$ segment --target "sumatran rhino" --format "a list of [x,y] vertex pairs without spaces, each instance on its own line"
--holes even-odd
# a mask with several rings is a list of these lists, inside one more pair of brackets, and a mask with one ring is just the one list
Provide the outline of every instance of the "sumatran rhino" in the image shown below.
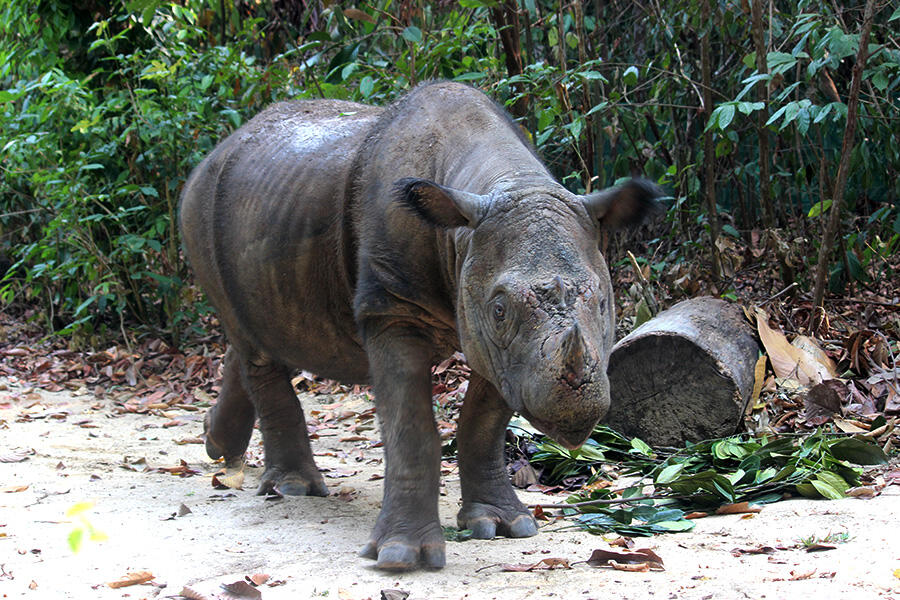
[[217,311],[229,341],[220,396],[206,418],[206,450],[211,457],[238,461],[247,448],[256,416],[264,442],[265,469],[258,493],[323,496],[329,493],[312,457],[303,411],[291,386],[291,373],[300,368],[347,383],[372,383],[383,442],[386,470],[382,508],[369,541],[360,553],[384,569],[439,568],[445,564],[444,540],[437,513],[441,443],[433,420],[431,366],[459,349],[473,370],[458,423],[458,457],[463,494],[457,523],[478,538],[534,536],[537,524],[512,489],[504,466],[504,430],[514,411],[569,449],[581,445],[609,407],[606,367],[614,333],[614,306],[610,275],[597,243],[602,229],[638,222],[655,203],[656,188],[638,179],[585,197],[571,193],[553,179],[517,126],[487,96],[462,84],[443,82],[419,86],[386,109],[329,99],[283,103],[268,108],[226,139],[194,170],[184,189],[179,218],[186,252],[196,278]]

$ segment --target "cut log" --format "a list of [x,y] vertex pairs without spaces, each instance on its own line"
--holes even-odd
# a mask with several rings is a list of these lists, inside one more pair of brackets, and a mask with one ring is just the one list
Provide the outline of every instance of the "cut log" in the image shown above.
[[610,427],[626,435],[639,437],[652,446],[681,446],[685,442],[728,436],[736,431],[752,393],[755,365],[760,351],[752,327],[739,306],[712,297],[703,297],[684,301],[659,314],[619,341],[613,348],[608,369],[611,394],[611,406],[605,422]]

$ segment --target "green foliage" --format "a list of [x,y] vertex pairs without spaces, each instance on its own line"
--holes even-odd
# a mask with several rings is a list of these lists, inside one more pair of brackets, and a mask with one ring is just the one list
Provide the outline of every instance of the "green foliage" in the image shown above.
[[[849,488],[859,484],[860,469],[852,465],[871,465],[887,463],[887,457],[878,446],[863,438],[830,435],[820,431],[807,436],[755,437],[744,435],[690,444],[681,449],[652,450],[639,440],[630,440],[601,425],[596,428],[589,442],[587,455],[597,457],[597,464],[545,440],[539,443],[531,461],[545,467],[544,481],[553,484],[573,475],[590,475],[595,479],[601,462],[620,461],[627,474],[639,476],[639,481],[616,496],[607,488],[586,490],[570,497],[567,502],[578,505],[563,510],[577,525],[595,533],[614,531],[624,535],[640,535],[689,530],[693,524],[683,517],[689,512],[715,509],[722,505],[743,502],[762,504],[778,500],[786,493],[796,493],[815,498],[842,499]],[[652,485],[652,498],[642,495]]]
[[[647,6],[621,1],[586,6],[538,0],[409,4],[378,0],[366,3],[218,3],[131,0],[90,11],[54,0],[9,0],[0,11],[0,233],[0,251],[15,264],[0,284],[1,301],[31,300],[42,303],[51,327],[92,341],[135,322],[177,338],[209,308],[188,289],[175,222],[178,195],[189,171],[215,144],[270,101],[293,98],[332,97],[385,105],[414,84],[435,78],[468,82],[489,92],[519,120],[556,176],[575,191],[598,189],[638,172],[661,183],[672,194],[668,232],[656,242],[677,242],[680,256],[664,259],[670,263],[708,251],[709,222],[701,195],[704,130],[714,134],[717,203],[727,219],[722,230],[735,237],[759,226],[755,117],[764,113],[775,154],[770,182],[780,222],[811,228],[826,209],[846,117],[845,99],[858,38],[858,12],[815,1],[778,6],[768,22],[767,72],[757,73],[749,38],[750,18],[737,4],[715,5],[711,19],[703,18],[703,4],[679,0]],[[884,9],[877,16],[863,88],[859,143],[853,148],[848,209],[861,217],[845,228],[844,254],[834,267],[834,286],[886,269],[900,242],[900,142],[895,134],[900,67],[893,13]],[[714,107],[701,107],[699,37],[711,35]],[[520,60],[510,60],[500,36],[513,27]],[[510,6],[518,8],[518,28],[497,20]],[[755,96],[759,80],[770,90],[765,101]]]

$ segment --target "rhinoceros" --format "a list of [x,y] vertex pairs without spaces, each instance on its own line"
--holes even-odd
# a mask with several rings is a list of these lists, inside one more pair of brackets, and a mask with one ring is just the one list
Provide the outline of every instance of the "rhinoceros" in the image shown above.
[[438,511],[441,443],[433,420],[431,366],[456,351],[462,351],[472,373],[459,418],[457,439],[462,503],[456,522],[479,538],[532,536],[537,524],[511,487],[504,463],[505,428],[514,411],[569,449],[582,444],[610,405],[606,368],[614,334],[614,305],[610,275],[598,244],[601,230],[637,223],[656,205],[657,187],[640,178],[588,195],[575,195],[554,180],[521,130],[501,108],[480,91],[455,82],[436,82],[418,86],[387,108],[334,100],[296,101],[272,105],[221,142],[193,171],[183,190],[179,217],[185,252],[196,279],[215,308],[229,342],[218,401],[205,419],[206,449],[210,457],[236,461],[244,455],[257,417],[264,444],[265,466],[258,492],[321,496],[329,493],[312,456],[304,415],[290,381],[298,368],[346,383],[371,383],[384,447],[385,475],[382,507],[362,556],[375,559],[379,569],[441,568],[446,562]]

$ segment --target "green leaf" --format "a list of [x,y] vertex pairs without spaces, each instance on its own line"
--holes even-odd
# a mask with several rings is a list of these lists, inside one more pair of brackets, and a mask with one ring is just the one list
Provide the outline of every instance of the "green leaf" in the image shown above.
[[497,6],[498,3],[497,0],[459,0],[460,6],[464,8],[474,9],[483,7],[490,8]]
[[722,232],[727,234],[735,238],[740,238],[740,234],[735,227],[730,224],[723,224],[722,227]]
[[576,75],[586,80],[598,80],[603,82],[607,82],[607,79],[600,73],[596,71],[589,70],[585,71],[577,72]]
[[647,444],[638,438],[633,438],[631,442],[632,448],[641,454],[648,457],[653,456],[653,451],[651,447]]
[[636,306],[636,314],[634,327],[635,329],[652,318],[652,315],[646,302],[642,297]]
[[831,482],[820,479],[816,479],[810,482],[813,487],[822,497],[833,500],[837,499],[841,499],[845,497],[844,493],[834,486]]
[[406,40],[411,43],[421,43],[423,38],[422,31],[416,26],[411,25],[402,30],[401,36]]
[[720,112],[717,124],[719,129],[724,131],[732,121],[735,113],[735,105],[730,103],[731,104],[725,104],[719,107]]
[[83,542],[84,534],[84,529],[79,527],[70,532],[68,536],[68,543],[70,548],[73,553],[78,553],[80,550]]
[[810,209],[808,213],[808,218],[814,218],[824,213],[830,209],[832,202],[831,198],[826,200],[821,201],[813,205]]
[[592,107],[585,115],[586,116],[590,115],[601,110],[604,110],[608,105],[609,107],[609,102],[605,101],[601,101],[601,102]]
[[737,108],[742,114],[749,115],[754,111],[761,110],[765,108],[765,104],[762,102],[737,102]]
[[683,519],[678,521],[665,521],[652,524],[655,528],[659,528],[669,532],[683,532],[692,530],[695,526],[694,520]]
[[892,14],[890,18],[889,16],[888,22],[890,22],[900,18],[900,7],[898,7]]
[[471,72],[458,75],[453,78],[454,81],[466,81],[479,80],[483,79],[488,75],[484,73]]
[[367,75],[361,79],[359,86],[359,91],[363,98],[369,98],[374,90],[374,81],[372,77]]
[[685,466],[683,463],[676,463],[666,467],[656,476],[655,483],[660,484],[667,484],[678,479]]
[[862,465],[867,465],[886,464],[889,459],[880,447],[869,441],[855,437],[843,438],[832,444],[829,449],[832,455],[839,460],[845,460],[852,463]]
[[625,70],[623,74],[623,80],[626,86],[632,86],[636,84],[638,80],[639,74],[638,68],[632,65]]
[[782,73],[792,68],[797,63],[797,59],[792,54],[781,52],[771,52],[767,54],[767,69],[772,75]]

